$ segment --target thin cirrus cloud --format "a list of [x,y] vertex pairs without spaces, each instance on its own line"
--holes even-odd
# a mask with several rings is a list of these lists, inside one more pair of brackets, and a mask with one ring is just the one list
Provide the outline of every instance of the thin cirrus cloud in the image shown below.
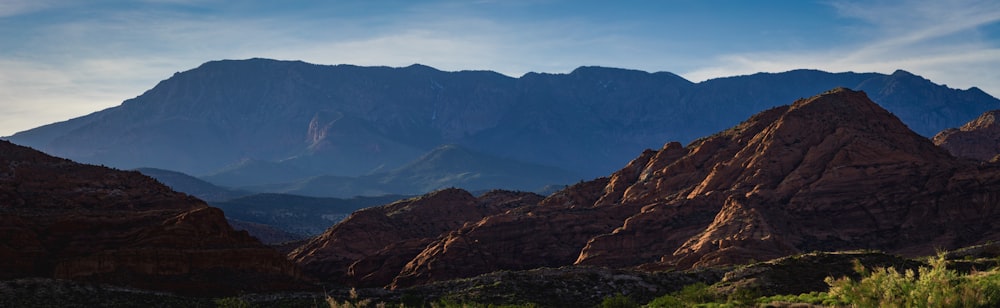
[[693,2],[663,2],[652,8],[597,6],[585,3],[551,0],[538,1],[318,2],[303,1],[304,7],[281,6],[270,2],[197,0],[96,1],[92,6],[64,0],[0,0],[0,52],[0,136],[111,107],[150,88],[173,73],[190,69],[210,60],[260,57],[306,61],[311,63],[402,66],[418,63],[444,70],[492,70],[515,77],[530,71],[564,73],[586,64],[656,71],[672,71],[694,81],[733,75],[811,68],[833,71],[870,71],[888,73],[901,68],[953,87],[977,86],[992,94],[1000,93],[1000,53],[995,34],[987,30],[1000,20],[1000,1],[836,1],[795,5],[811,12],[775,12],[782,6],[770,3],[759,14],[739,11],[760,6],[752,4],[719,11],[716,5]]
[[0,2],[0,17],[14,16],[41,10],[51,6],[51,1],[41,0],[7,0]]
[[776,72],[799,68],[813,68],[831,71],[866,71],[889,73],[897,69],[904,69],[952,87],[965,88],[976,86],[991,94],[1000,94],[1000,51],[994,36],[981,28],[997,24],[1000,19],[1000,2],[992,1],[880,1],[872,2],[841,1],[829,3],[843,18],[859,20],[865,26],[846,29],[855,40],[846,44],[827,46],[817,46],[813,49],[784,51],[764,51],[740,54],[721,54],[716,56],[713,64],[681,74],[694,80],[703,80],[715,77],[760,72]]

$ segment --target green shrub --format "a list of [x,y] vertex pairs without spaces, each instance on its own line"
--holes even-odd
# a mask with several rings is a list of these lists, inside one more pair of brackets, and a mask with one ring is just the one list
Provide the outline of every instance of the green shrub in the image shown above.
[[663,308],[686,307],[685,303],[676,297],[672,295],[665,295],[655,299],[648,303],[647,303],[646,307],[653,308]]
[[855,270],[863,277],[858,281],[847,278],[834,279],[829,276],[825,281],[831,286],[829,295],[844,303],[864,307],[994,307],[1000,304],[1000,272],[995,271],[974,273],[962,276],[956,271],[947,269],[943,254],[930,260],[930,267],[920,267],[917,271],[907,270],[901,273],[894,268],[876,268],[870,271],[862,266],[859,262],[855,262]]
[[727,307],[726,299],[722,298],[711,289],[709,285],[700,282],[685,286],[680,290],[676,292],[656,298],[645,306],[658,308],[665,307]]
[[636,303],[629,297],[619,293],[613,296],[608,297],[604,298],[602,302],[598,307],[607,308],[634,308],[640,306]]
[[[436,302],[431,303],[429,306],[433,308],[538,308],[539,306],[531,303],[527,304],[518,304],[502,305],[490,304],[470,303],[466,303],[458,302],[446,299],[441,299]],[[405,307],[412,307],[410,306],[402,306]]]
[[249,302],[245,300],[238,297],[228,297],[224,298],[215,299],[214,301],[217,307],[222,308],[248,308],[253,307]]
[[718,296],[715,292],[711,290],[707,284],[700,282],[683,287],[680,291],[675,293],[675,297],[676,297],[683,302],[688,303],[706,303],[718,300]]
[[846,303],[841,302],[826,292],[817,292],[812,292],[796,295],[778,295],[767,297],[762,297],[757,300],[757,303],[764,304],[777,302],[796,303],[803,303],[826,306],[845,306]]
[[[341,302],[332,297],[328,296],[327,295],[325,299],[330,308],[363,308],[368,307],[371,303],[371,299],[361,299],[356,289],[352,288],[349,293],[349,299]],[[384,304],[380,304],[380,306],[384,306]]]

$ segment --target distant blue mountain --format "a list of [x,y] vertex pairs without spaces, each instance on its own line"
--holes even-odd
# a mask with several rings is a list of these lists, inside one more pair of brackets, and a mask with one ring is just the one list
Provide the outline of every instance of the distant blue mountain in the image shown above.
[[[18,133],[6,139],[62,157],[121,168],[153,167],[253,184],[273,184],[301,177],[331,176],[354,177],[391,172],[447,143],[510,161],[572,171],[581,179],[610,174],[646,148],[658,148],[667,141],[687,142],[731,126],[757,112],[836,87],[844,87],[866,91],[872,99],[902,119],[913,130],[925,136],[960,125],[986,111],[1000,108],[1000,101],[977,88],[957,91],[901,70],[889,75],[870,73],[831,73],[807,70],[737,76],[692,83],[672,73],[583,66],[568,74],[528,73],[518,79],[487,71],[444,72],[420,64],[402,68],[315,65],[303,62],[253,59],[208,62],[193,70],[178,73],[139,96],[117,106],[92,114]],[[524,180],[509,175],[510,187]],[[287,175],[279,167],[288,166]]]

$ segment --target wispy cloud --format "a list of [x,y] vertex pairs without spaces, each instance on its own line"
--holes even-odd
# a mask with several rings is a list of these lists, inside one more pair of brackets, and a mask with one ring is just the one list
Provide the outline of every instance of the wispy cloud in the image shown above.
[[818,46],[814,49],[779,51],[764,51],[741,54],[723,54],[715,58],[716,63],[682,74],[693,80],[759,72],[776,72],[799,68],[814,68],[832,71],[871,71],[888,73],[898,69],[904,69],[924,76],[934,81],[962,88],[977,86],[994,95],[1000,95],[1000,73],[996,69],[1000,64],[1000,48],[995,42],[981,38],[980,28],[1000,22],[1000,2],[988,0],[936,1],[837,1],[829,3],[842,17],[859,20],[863,24],[843,30],[856,39],[853,43],[837,46]]
[[0,1],[0,18],[25,14],[30,13],[48,8],[54,5],[53,1],[45,0],[6,0],[4,1]]

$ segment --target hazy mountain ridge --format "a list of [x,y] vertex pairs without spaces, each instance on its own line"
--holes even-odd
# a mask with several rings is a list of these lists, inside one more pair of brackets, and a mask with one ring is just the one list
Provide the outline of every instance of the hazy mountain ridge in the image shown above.
[[458,187],[472,191],[500,188],[536,192],[545,190],[547,186],[577,181],[582,177],[572,172],[553,167],[511,160],[473,151],[456,145],[442,145],[415,160],[393,170],[355,177],[339,176],[318,176],[287,184],[277,184],[243,187],[249,190],[302,195],[306,196],[346,198],[357,196],[377,196],[391,194],[407,194],[414,195],[445,188]]
[[298,61],[254,59],[207,62],[194,70],[178,73],[140,96],[94,114],[18,133],[8,139],[76,160],[125,168],[151,166],[203,176],[245,160],[276,162],[312,173],[339,176],[355,176],[396,169],[443,144],[454,144],[502,158],[555,167],[593,177],[613,171],[643,149],[658,146],[665,140],[689,141],[730,126],[763,109],[838,86],[863,90],[919,133],[928,136],[949,127],[957,126],[985,111],[998,108],[1000,101],[974,88],[967,90],[950,89],[901,70],[889,75],[870,73],[829,73],[807,70],[728,77],[693,83],[673,74],[598,67],[581,67],[568,74],[529,73],[516,79],[487,71],[443,72],[420,64],[403,68],[314,65]]
[[134,170],[153,178],[176,191],[183,192],[208,202],[228,200],[252,194],[251,192],[241,191],[219,186],[190,175],[174,171],[152,168],[138,168]]
[[221,187],[182,173],[152,168],[140,168],[136,170],[159,181],[177,191],[186,193],[206,201],[212,206],[223,210],[234,229],[245,230],[265,243],[270,244],[303,239],[319,234],[357,210],[367,207],[390,203],[409,196],[395,195],[383,195],[375,197],[327,198],[271,193],[254,193]]

